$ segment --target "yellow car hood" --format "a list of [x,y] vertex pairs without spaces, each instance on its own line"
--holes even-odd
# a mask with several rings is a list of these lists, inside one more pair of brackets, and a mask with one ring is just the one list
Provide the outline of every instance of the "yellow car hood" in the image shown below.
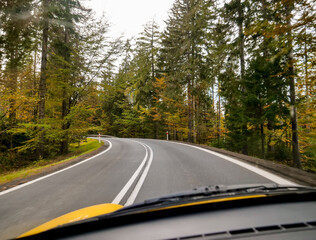
[[122,205],[114,204],[98,204],[100,205],[96,205],[80,209],[73,212],[68,213],[52,220],[41,225],[19,236],[19,238],[26,237],[32,235],[49,230],[62,225],[70,223],[79,221],[97,216],[113,212],[123,207]]
[[[77,210],[73,212],[68,213],[52,220],[41,225],[25,233],[18,237],[19,238],[25,237],[40,233],[54,228],[63,225],[70,223],[77,222],[86,219],[110,213],[123,208],[123,206],[116,204],[109,203],[105,204],[96,205]],[[266,197],[266,195],[253,195],[249,196],[228,197],[203,201],[198,201],[190,203],[182,204],[176,204],[173,206],[157,208],[149,210],[142,211],[147,212],[157,211],[175,208],[179,208],[191,206],[195,205],[199,205],[212,203],[239,200],[253,198],[257,198]]]

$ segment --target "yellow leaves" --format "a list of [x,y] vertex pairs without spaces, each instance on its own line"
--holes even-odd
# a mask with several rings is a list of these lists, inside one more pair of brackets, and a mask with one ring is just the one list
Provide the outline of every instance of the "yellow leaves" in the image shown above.
[[262,108],[264,109],[268,109],[271,105],[266,105]]
[[146,118],[146,117],[141,115],[140,117],[139,115],[139,119],[142,121],[140,122],[144,122]]
[[160,78],[155,78],[155,80],[157,81],[153,82],[153,86],[156,88],[161,89],[165,89],[166,87],[166,82],[164,77]]
[[142,115],[150,115],[150,109],[142,107],[143,106],[139,106],[140,112]]
[[161,121],[162,119],[162,115],[159,113],[157,113],[153,115],[153,120],[156,121]]
[[157,111],[159,111],[157,107],[147,108],[145,108],[141,106],[139,108],[140,113],[140,117],[139,117],[141,121],[144,121],[146,117],[148,117],[152,118],[153,121],[161,121],[162,117],[162,115]]
[[187,118],[183,116],[183,114],[181,110],[178,110],[178,111],[174,113],[166,112],[165,115],[165,122],[168,127],[173,129],[177,131],[183,131],[184,128],[186,128],[187,122]]
[[34,106],[36,106],[38,98],[31,95],[32,90],[25,90],[17,89],[16,92],[12,93],[11,91],[7,90],[2,90],[0,93],[0,113],[7,116],[11,113],[15,112],[16,114],[17,120],[23,122],[31,121],[34,117]]
[[157,96],[159,96],[157,100],[156,98],[156,100],[158,103],[160,99],[159,99],[163,94],[163,92],[167,87],[166,79],[163,77],[161,78],[155,78],[155,81],[152,83],[155,90]]
[[249,131],[250,131],[256,128],[256,126],[248,124],[247,129]]

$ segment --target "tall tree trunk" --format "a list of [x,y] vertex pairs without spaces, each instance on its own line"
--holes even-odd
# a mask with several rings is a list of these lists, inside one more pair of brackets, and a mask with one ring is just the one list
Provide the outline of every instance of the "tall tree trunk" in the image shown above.
[[193,106],[192,95],[191,93],[192,89],[190,77],[187,78],[189,78],[188,81],[188,142],[193,142],[192,129],[193,129],[192,122],[193,122],[192,119],[193,116],[192,112]]
[[63,91],[62,110],[62,123],[63,137],[60,148],[60,153],[63,154],[67,154],[69,151],[69,138],[67,130],[68,130],[70,126],[69,122],[65,119],[68,113],[68,107],[69,109],[67,102],[67,96],[66,87],[63,87]]
[[[261,158],[264,159],[265,159],[265,142],[264,125],[264,120],[260,125],[261,145]],[[263,38],[263,54],[265,61],[268,61],[268,41],[264,36]],[[267,17],[267,4],[266,0],[261,0],[262,10],[263,14],[263,18],[264,20],[268,20]],[[262,106],[259,106],[262,108],[260,109],[261,113],[260,116],[262,117],[263,115],[262,110],[263,112]],[[259,96],[259,99],[261,99],[261,96]],[[269,144],[270,149],[271,151],[271,147]]]
[[18,69],[16,63],[17,54],[17,49],[15,48],[10,54],[10,58],[9,62],[10,62],[8,69],[9,67],[9,80],[7,84],[9,90],[11,95],[12,95],[11,99],[9,99],[9,124],[12,125],[16,124],[16,94],[18,86]]
[[[245,42],[244,37],[243,28],[244,14],[243,7],[240,0],[237,2],[239,3],[238,10],[238,21],[239,39],[239,50],[240,66],[240,70],[241,78],[242,82],[244,80],[245,72],[245,66],[244,47]],[[242,90],[245,91],[245,89]]]
[[295,73],[294,68],[293,45],[291,25],[292,11],[294,8],[294,2],[289,2],[287,6],[286,5],[287,12],[287,16],[288,38],[288,43],[289,49],[287,59],[288,57],[288,76],[290,91],[290,113],[292,129],[292,147],[293,161],[295,166],[299,168],[301,168],[300,156],[299,150],[298,131],[297,116],[296,103],[295,82],[295,78],[294,77]]
[[193,120],[193,142],[196,143],[197,141],[197,122],[198,124],[197,117],[197,104],[196,100],[197,98],[198,97],[194,96],[192,98],[192,104]]
[[261,158],[264,159],[265,159],[265,143],[264,145],[265,141],[264,128],[264,124],[262,123],[260,124],[261,138]]
[[156,81],[155,80],[155,69],[154,54],[154,22],[152,22],[152,26],[151,31],[152,29],[151,36],[151,68],[152,82]]
[[[308,64],[308,59],[307,42],[307,38],[306,27],[305,25],[304,32],[304,62],[305,80],[306,104],[306,108],[308,111],[310,107],[310,103],[309,82]],[[310,116],[308,113],[307,118],[307,122],[306,127],[308,132],[310,132],[311,129],[310,124],[311,124],[310,120]]]
[[[42,46],[41,67],[40,81],[39,84],[39,110],[38,108],[39,114],[39,123],[43,124],[43,123],[45,116],[45,106],[46,84],[46,74],[47,56],[48,34],[48,6],[49,8],[48,3],[49,0],[42,0],[43,8],[43,25]],[[44,129],[42,129],[41,137],[38,151],[39,157],[39,158],[43,158],[44,156],[44,137],[45,139]]]
[[[68,79],[69,75],[64,78],[64,83],[62,90],[62,114],[61,119],[62,117],[62,122],[63,138],[61,142],[60,151],[61,154],[67,154],[69,151],[69,137],[68,130],[70,126],[69,122],[66,118],[69,112],[70,108],[70,106],[67,91]],[[64,42],[67,47],[67,49],[64,53],[64,60],[68,63],[70,60],[70,50],[68,44],[69,46],[69,27],[65,25],[64,34]],[[68,65],[64,67],[68,68]],[[67,7],[69,8],[69,4]]]
[[[151,75],[152,81],[150,82],[154,83],[155,81],[155,69],[154,46],[154,22],[152,22],[152,24],[151,31],[152,29],[151,36],[150,44],[151,48]],[[158,122],[156,121],[154,121],[154,139],[158,139]]]
[[299,149],[298,130],[297,117],[297,113],[295,95],[296,97],[295,90],[295,85],[294,76],[290,74],[294,74],[293,59],[293,54],[291,49],[291,53],[289,55],[289,61],[292,62],[291,66],[289,67],[289,71],[290,77],[289,75],[290,87],[290,105],[291,103],[290,110],[291,119],[292,131],[292,143],[293,157],[294,165],[299,168],[301,168],[300,156]]
[[[244,14],[243,6],[242,5],[241,0],[238,0],[238,19],[239,39],[239,48],[240,68],[240,75],[241,83],[243,84],[245,73],[245,63],[244,48],[245,42],[243,30]],[[242,127],[242,135],[243,139],[242,148],[242,154],[248,155],[247,133],[247,123],[244,123]],[[243,96],[245,95],[246,91],[246,90],[243,86],[242,88]]]
[[[38,93],[37,76],[36,77],[37,61],[37,49],[35,49],[34,56],[33,73],[33,78],[32,95],[34,97],[36,97]],[[38,117],[38,106],[36,105],[37,106],[33,106],[33,122],[37,122],[36,121]]]
[[[272,152],[272,148],[271,141],[272,143],[272,138],[271,134],[269,134],[267,140],[267,153],[271,153]],[[271,132],[273,128],[272,127],[272,123],[269,121],[268,120],[267,127],[269,133],[269,131]]]
[[17,81],[18,83],[17,69],[15,68],[11,69],[10,70],[10,76],[9,74],[10,80],[9,85],[10,93],[12,94],[12,98],[9,101],[9,124],[12,125],[16,124],[16,98],[14,95],[16,94],[17,90]]
[[[189,27],[186,32],[186,40],[188,44],[188,46],[186,54],[187,59],[186,60],[186,65],[187,63],[186,69],[189,73],[186,74],[187,84],[187,88],[188,110],[188,142],[193,142],[194,140],[193,126],[194,116],[193,109],[194,105],[193,101],[194,101],[192,93],[194,85],[194,74],[192,68],[193,49],[192,38],[192,31]],[[191,4],[190,0],[185,0],[184,3],[186,7],[186,12],[188,19],[187,18],[189,26],[190,25],[192,24],[192,20],[190,15],[191,11]]]
[[196,111],[196,143],[200,144],[203,140],[202,139],[202,131],[201,127],[200,127],[203,121],[201,117],[201,108],[202,108],[201,106],[199,97],[196,97],[195,105]]
[[[18,87],[18,70],[15,64],[10,64],[9,73],[9,80],[7,84],[9,90],[11,95],[11,97],[9,100],[9,123],[10,127],[16,124],[17,121],[16,116],[16,95]],[[9,136],[10,142],[10,146],[11,150],[14,146],[14,143],[13,138],[14,140],[13,134],[10,134],[10,138]],[[16,55],[16,51],[14,51],[15,53],[12,52],[10,56],[11,57],[10,61],[14,63],[15,61]]]
[[220,90],[218,90],[218,95],[219,93],[218,98],[218,142],[220,141],[221,137],[221,103]]
[[212,129],[213,127],[212,138],[216,139],[214,138],[216,138],[217,125],[216,123],[217,119],[215,107],[216,102],[215,99],[215,83],[212,83],[212,107],[211,105],[212,109],[212,113],[215,113],[213,114],[212,115]]

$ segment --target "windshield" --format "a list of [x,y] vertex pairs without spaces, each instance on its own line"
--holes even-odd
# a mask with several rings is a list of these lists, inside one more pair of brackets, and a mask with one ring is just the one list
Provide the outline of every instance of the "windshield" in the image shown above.
[[140,0],[136,1],[122,0],[0,0],[0,239],[12,238],[43,223],[72,211],[97,204],[112,203],[127,206],[150,199],[162,200],[162,196],[187,191],[204,186],[227,186],[249,184],[259,186],[275,184],[284,186],[305,185],[315,186],[316,156],[315,73],[315,5],[313,1],[235,0]]

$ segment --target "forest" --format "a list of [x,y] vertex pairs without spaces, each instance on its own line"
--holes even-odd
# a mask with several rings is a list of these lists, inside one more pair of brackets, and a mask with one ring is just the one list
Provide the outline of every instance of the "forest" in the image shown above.
[[278,162],[316,172],[316,24],[315,1],[309,0],[175,0],[163,29],[153,20],[144,24],[144,30],[132,39],[112,38],[109,31],[110,27],[106,17],[96,18],[94,12],[86,7],[84,0],[0,0],[0,173],[25,166],[35,161],[48,159],[69,152],[69,143],[78,143],[89,134],[104,134],[119,137],[165,139],[167,131],[169,139],[207,145]]

